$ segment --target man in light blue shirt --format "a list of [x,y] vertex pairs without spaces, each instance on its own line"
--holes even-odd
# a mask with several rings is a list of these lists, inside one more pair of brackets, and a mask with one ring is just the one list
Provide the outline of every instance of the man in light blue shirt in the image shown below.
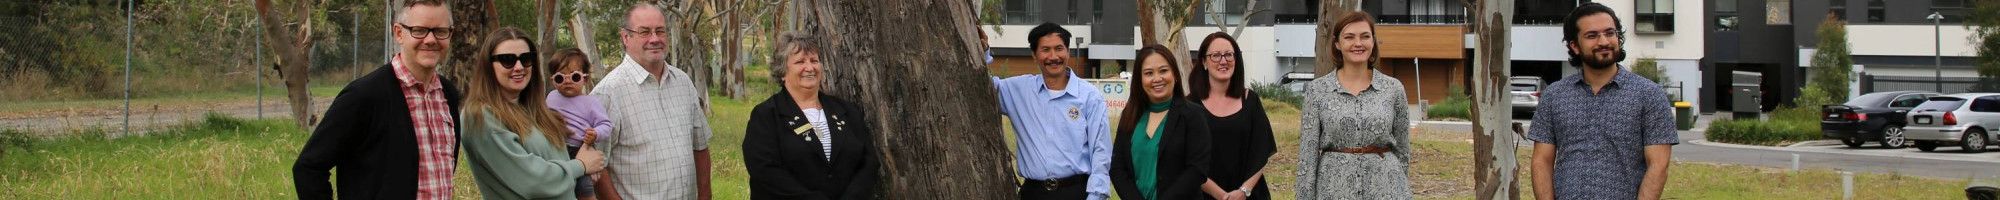
[[1045,23],[1030,30],[1029,41],[1036,61],[1041,64],[1041,74],[1023,75],[993,81],[1000,97],[1001,111],[1012,120],[1012,125],[1017,135],[1017,166],[1024,181],[1019,188],[1020,199],[1100,200],[1109,198],[1110,183],[1108,170],[1111,160],[1111,142],[1104,98],[1097,88],[1073,74],[1066,63],[1069,59],[1067,44],[1070,33],[1056,24]]

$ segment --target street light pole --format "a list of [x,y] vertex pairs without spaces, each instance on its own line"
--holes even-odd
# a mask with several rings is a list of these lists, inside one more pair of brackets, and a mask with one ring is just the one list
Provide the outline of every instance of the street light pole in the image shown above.
[[1941,93],[1946,92],[1942,89],[1941,72],[1941,30],[1940,26],[1942,17],[1938,12],[1934,12],[1925,18],[1928,19],[1933,20],[1934,24],[1934,70],[1934,80],[1936,87],[1936,91]]

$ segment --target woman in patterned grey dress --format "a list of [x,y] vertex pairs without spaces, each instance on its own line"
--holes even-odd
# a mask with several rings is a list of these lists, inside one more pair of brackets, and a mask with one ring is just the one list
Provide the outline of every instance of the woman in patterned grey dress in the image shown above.
[[1297,190],[1297,199],[1412,199],[1407,173],[1410,156],[1407,109],[1404,88],[1399,81],[1373,69],[1378,55],[1373,33],[1373,19],[1367,13],[1357,11],[1342,16],[1336,25],[1336,47],[1342,60],[1331,74],[1324,75],[1309,84],[1302,105],[1300,151]]

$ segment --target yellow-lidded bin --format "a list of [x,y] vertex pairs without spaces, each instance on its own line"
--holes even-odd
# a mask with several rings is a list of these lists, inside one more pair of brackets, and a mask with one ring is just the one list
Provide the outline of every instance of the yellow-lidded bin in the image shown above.
[[1695,119],[1692,111],[1691,110],[1692,104],[1684,101],[1675,101],[1673,105],[1676,117],[1677,130],[1692,130]]

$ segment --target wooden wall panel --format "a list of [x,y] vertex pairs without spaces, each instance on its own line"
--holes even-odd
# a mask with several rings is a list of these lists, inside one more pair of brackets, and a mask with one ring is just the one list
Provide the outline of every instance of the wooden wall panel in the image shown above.
[[1464,27],[1459,25],[1415,25],[1381,24],[1377,28],[1377,38],[1382,43],[1378,48],[1382,50],[1380,57],[1387,58],[1464,59]]

